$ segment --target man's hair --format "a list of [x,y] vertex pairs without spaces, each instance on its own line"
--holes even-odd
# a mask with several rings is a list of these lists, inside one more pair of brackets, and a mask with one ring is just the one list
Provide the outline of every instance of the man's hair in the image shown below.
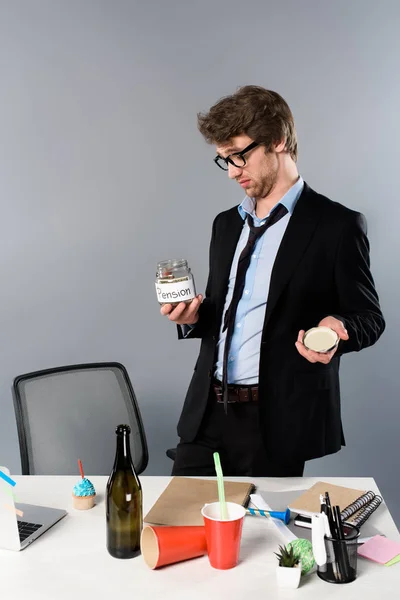
[[234,94],[222,98],[210,108],[209,113],[198,113],[198,127],[207,142],[218,145],[228,143],[233,137],[243,134],[248,135],[252,140],[265,145],[267,151],[271,151],[273,145],[285,141],[285,149],[296,162],[297,158],[297,139],[292,112],[284,99],[277,93],[259,86],[248,85],[239,88]]

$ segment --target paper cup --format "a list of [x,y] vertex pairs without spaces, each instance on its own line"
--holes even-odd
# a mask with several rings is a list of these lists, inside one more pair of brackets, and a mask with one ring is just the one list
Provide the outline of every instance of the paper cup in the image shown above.
[[205,528],[201,526],[145,526],[142,531],[141,538],[141,552],[146,563],[152,570],[170,564],[201,556],[207,553],[207,549],[205,535]]
[[220,515],[220,506],[219,502],[206,504],[201,511],[204,519],[208,555],[211,566],[217,569],[229,569],[235,567],[238,563],[243,522],[246,511],[244,507],[235,503],[227,502],[228,520],[222,521]]

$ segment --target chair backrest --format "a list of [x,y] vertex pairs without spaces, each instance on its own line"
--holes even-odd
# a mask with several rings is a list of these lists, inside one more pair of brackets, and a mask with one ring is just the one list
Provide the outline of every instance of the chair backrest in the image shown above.
[[137,473],[141,473],[147,466],[148,454],[145,432],[134,392],[127,372],[123,364],[113,363],[94,363],[66,366],[34,372],[16,377],[13,383],[13,394],[20,448],[22,473],[30,475],[60,475],[79,474],[77,460],[81,458],[85,473],[89,475],[108,475],[111,471],[115,455],[116,443],[115,429],[118,424],[128,423],[131,428],[131,453]]

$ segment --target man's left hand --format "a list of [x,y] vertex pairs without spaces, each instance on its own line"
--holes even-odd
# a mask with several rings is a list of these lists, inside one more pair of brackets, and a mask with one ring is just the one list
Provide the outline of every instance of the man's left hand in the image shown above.
[[[306,331],[302,330],[299,333],[298,338],[295,344],[298,351],[301,355],[310,362],[313,363],[317,362],[327,364],[330,362],[337,350],[338,344],[333,349],[326,353],[316,352],[306,348],[303,343],[303,338]],[[323,326],[328,327],[337,333],[339,340],[347,341],[349,337],[342,321],[332,316],[328,316],[321,320],[318,326]]]

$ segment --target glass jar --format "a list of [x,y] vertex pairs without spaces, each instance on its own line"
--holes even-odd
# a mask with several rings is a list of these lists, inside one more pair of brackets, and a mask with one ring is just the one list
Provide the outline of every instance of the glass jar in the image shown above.
[[195,286],[193,276],[189,267],[186,259],[170,259],[157,263],[156,280],[155,284],[158,302],[161,304],[171,303],[174,307],[181,302],[190,303],[196,296]]

